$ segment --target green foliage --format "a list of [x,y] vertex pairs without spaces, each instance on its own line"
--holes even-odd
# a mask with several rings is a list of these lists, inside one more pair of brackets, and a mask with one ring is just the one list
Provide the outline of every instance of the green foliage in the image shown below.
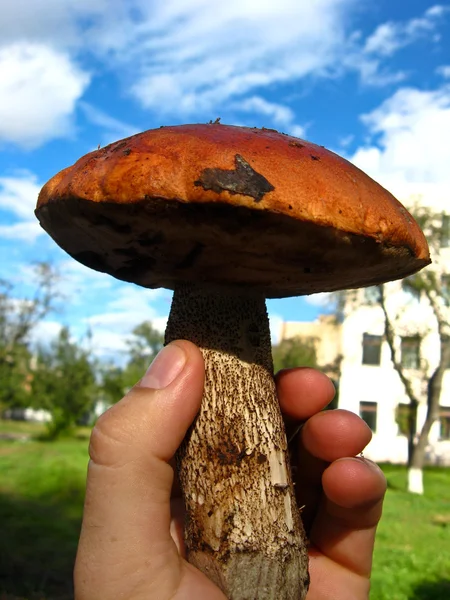
[[115,366],[104,366],[102,373],[102,390],[108,402],[113,403],[119,401],[128,390],[140,380],[150,364],[164,345],[164,336],[154,328],[150,322],[146,321],[134,328],[132,332],[132,336],[128,341],[128,353],[129,357],[126,366],[122,368]]
[[9,408],[21,408],[25,407],[29,404],[30,396],[29,391],[30,365],[31,355],[26,345],[20,343],[16,343],[10,346],[0,345],[0,413]]
[[56,298],[55,285],[57,275],[53,268],[46,263],[39,263],[34,266],[33,275],[35,286],[32,295],[26,299],[18,297],[17,292],[11,282],[0,280],[0,413],[7,408],[14,408],[28,406],[30,399],[30,364],[31,360],[30,341],[30,335],[35,326],[53,309]]
[[164,342],[164,336],[153,327],[150,321],[145,321],[133,329],[132,333],[133,337],[128,341],[130,357],[130,363],[135,364],[140,368],[147,368],[148,364],[152,361],[163,346]]
[[283,369],[293,368],[301,366],[313,367],[317,367],[316,347],[313,341],[300,338],[300,336],[283,340],[272,348],[272,354],[275,373]]
[[41,346],[37,353],[36,367],[33,373],[32,382],[32,390],[35,406],[46,409],[51,413],[52,419],[48,424],[48,438],[53,439],[68,431],[87,413],[92,410],[96,397],[96,387],[94,371],[88,352],[70,340],[70,334],[68,328],[63,328],[57,338],[47,347]]

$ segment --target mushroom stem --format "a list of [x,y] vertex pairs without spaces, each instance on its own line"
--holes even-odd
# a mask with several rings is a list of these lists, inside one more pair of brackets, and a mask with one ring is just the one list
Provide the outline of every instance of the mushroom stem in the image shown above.
[[205,362],[205,385],[201,409],[178,453],[179,474],[186,510],[185,538],[188,560],[218,585],[230,600],[300,600],[305,597],[308,587],[306,539],[295,501],[285,431],[274,384],[269,325],[264,299],[261,295],[220,289],[211,291],[195,286],[185,286],[175,290],[166,335],[166,343],[178,339],[187,339],[200,346]]

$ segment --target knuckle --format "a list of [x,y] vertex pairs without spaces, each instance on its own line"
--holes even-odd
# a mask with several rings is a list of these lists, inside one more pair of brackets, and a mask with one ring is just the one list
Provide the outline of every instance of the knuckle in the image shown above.
[[130,444],[130,437],[127,430],[126,420],[119,417],[120,410],[117,410],[117,405],[109,409],[99,417],[91,433],[89,447],[89,455],[92,461],[99,465],[112,466],[122,462],[124,450]]

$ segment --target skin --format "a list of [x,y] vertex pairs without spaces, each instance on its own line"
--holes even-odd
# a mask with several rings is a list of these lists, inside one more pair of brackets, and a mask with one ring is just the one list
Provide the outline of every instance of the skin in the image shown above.
[[[173,457],[199,408],[203,387],[203,359],[198,349],[190,342],[176,341],[164,349],[143,378],[123,399],[100,418],[92,433],[85,508],[75,571],[75,600],[150,600],[190,600],[195,597],[207,600],[224,600],[225,596],[200,572],[184,560],[182,533],[183,511],[173,466]],[[295,369],[280,372],[276,379],[280,403],[286,422],[288,437],[303,423],[300,433],[291,440],[294,473],[302,472],[302,480],[297,485],[298,499],[310,541],[310,563],[311,585],[306,600],[366,600],[369,596],[369,580],[376,526],[380,518],[386,483],[381,471],[373,462],[357,457],[370,440],[371,433],[366,424],[354,414],[343,410],[320,412],[333,398],[334,388],[326,376],[311,369]]]

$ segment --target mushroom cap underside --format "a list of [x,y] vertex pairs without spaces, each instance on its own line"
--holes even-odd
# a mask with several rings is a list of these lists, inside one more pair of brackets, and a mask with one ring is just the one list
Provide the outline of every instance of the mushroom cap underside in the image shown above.
[[427,243],[420,229],[406,209],[387,191],[350,163],[319,146],[272,131],[211,124],[168,127],[147,131],[89,154],[51,179],[41,191],[36,212],[42,226],[65,251],[87,266],[141,286],[173,288],[180,284],[196,282],[203,285],[252,288],[270,297],[281,297],[373,285],[412,274],[430,262]]

